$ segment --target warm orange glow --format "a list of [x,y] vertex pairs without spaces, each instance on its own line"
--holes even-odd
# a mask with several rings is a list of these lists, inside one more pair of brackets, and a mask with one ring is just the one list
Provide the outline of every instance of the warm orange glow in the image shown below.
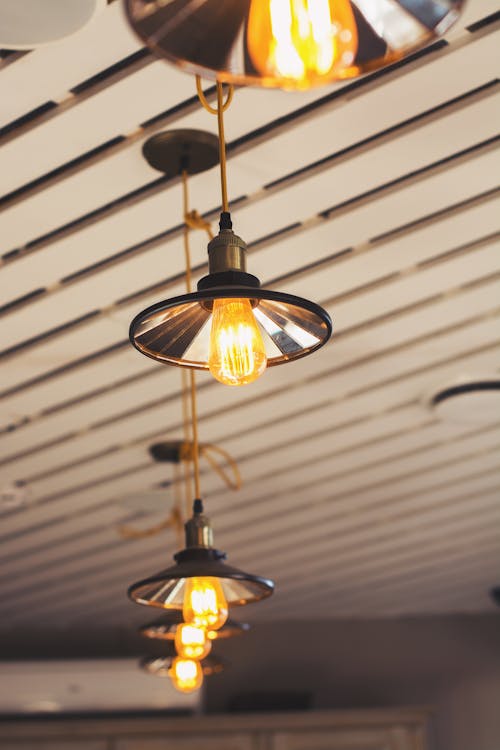
[[204,629],[188,623],[182,623],[177,626],[175,637],[175,645],[178,655],[187,659],[203,659],[209,652],[211,648],[211,644]]
[[185,659],[177,656],[172,662],[169,672],[172,682],[177,690],[186,693],[194,692],[200,688],[203,682],[203,673],[200,663],[194,659]]
[[254,66],[261,75],[289,79],[295,88],[304,88],[326,82],[341,70],[353,64],[358,45],[357,27],[349,0],[251,0],[247,34],[248,50]]
[[195,625],[200,628],[218,630],[226,622],[228,615],[228,606],[219,579],[214,577],[194,577],[186,579],[183,609],[183,618],[185,622]]
[[266,367],[267,361],[264,343],[257,323],[253,314],[250,302],[246,299],[218,299],[214,301],[208,361],[210,371],[214,378],[227,385],[242,385],[252,382],[262,374]]

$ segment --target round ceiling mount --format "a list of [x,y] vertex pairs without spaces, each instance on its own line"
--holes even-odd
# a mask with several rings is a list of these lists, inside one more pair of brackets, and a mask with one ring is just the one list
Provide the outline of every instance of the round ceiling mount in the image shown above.
[[30,50],[46,44],[52,43],[74,34],[88,24],[106,5],[106,0],[81,0],[70,2],[66,0],[3,0],[0,4],[0,47],[5,49]]
[[500,413],[500,377],[495,375],[486,377],[466,378],[450,382],[432,394],[428,401],[430,407],[442,420],[459,423],[474,424],[485,424],[498,421]]
[[125,0],[125,9],[132,27],[142,40],[158,57],[162,57],[189,72],[226,83],[295,89],[304,89],[372,71],[398,60],[444,34],[457,19],[465,0],[386,0],[379,2],[368,0],[316,0],[307,4],[296,0],[212,0]]
[[217,136],[209,132],[196,129],[178,129],[158,133],[147,140],[142,147],[143,156],[151,167],[171,178],[178,176],[184,171],[189,175],[200,173],[212,168],[219,163],[219,149]]

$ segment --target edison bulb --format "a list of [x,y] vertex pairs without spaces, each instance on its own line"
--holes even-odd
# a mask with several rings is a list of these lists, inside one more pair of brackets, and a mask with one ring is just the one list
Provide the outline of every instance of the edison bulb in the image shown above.
[[187,659],[202,659],[207,656],[211,648],[211,644],[204,629],[189,623],[182,623],[177,626],[174,640],[177,653],[180,656]]
[[219,381],[228,385],[242,385],[250,383],[260,376],[266,368],[267,360],[264,344],[261,333],[252,311],[249,299],[240,299],[216,299],[213,304],[213,314],[210,338],[208,364],[210,373]]
[[215,577],[193,577],[186,579],[183,607],[183,618],[185,622],[204,629],[217,630],[226,622],[228,615],[228,606],[219,579]]
[[341,73],[342,69],[352,66],[358,47],[357,25],[349,0],[252,0],[248,19],[247,38],[248,51],[255,68],[261,75],[290,79],[296,88],[305,88],[326,82]]
[[194,659],[186,659],[179,656],[174,659],[169,670],[169,675],[176,689],[181,692],[188,693],[193,692],[199,689],[203,682],[203,672],[200,663]]

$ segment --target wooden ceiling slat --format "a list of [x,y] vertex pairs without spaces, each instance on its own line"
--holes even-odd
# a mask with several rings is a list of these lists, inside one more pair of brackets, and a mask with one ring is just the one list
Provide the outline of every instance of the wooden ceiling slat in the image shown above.
[[[300,183],[268,199],[266,216],[273,224],[265,224],[258,206],[237,212],[237,231],[246,236],[252,230],[265,234],[286,225],[292,213],[297,220],[304,220],[340,200],[340,195],[346,199],[414,171],[421,163],[423,150],[430,164],[464,149],[472,143],[483,141],[496,134],[495,111],[500,111],[500,96],[492,95],[472,107],[439,120],[401,139],[392,139],[386,146],[375,149],[371,161],[367,154]],[[159,248],[147,257],[142,256],[116,267],[36,301],[9,316],[9,325],[5,331],[3,345],[6,349],[18,342],[44,332],[62,315],[62,322],[75,319],[97,308],[102,308],[109,304],[110,278],[113,278],[113,288],[117,299],[135,293],[138,279],[142,286],[159,282],[159,268],[165,266],[171,276],[182,273],[184,264],[183,255],[178,251],[172,256]],[[278,254],[273,247],[275,263],[270,265],[267,251],[265,263],[257,253],[251,269],[258,275],[272,275],[275,268],[284,273],[289,269],[280,267]],[[197,234],[194,245],[193,261],[196,266],[206,258],[206,238]],[[289,248],[285,247],[287,264],[294,259]],[[311,263],[317,259],[315,252],[306,256]],[[318,203],[317,191],[325,196],[322,203]],[[303,250],[299,257],[304,258]]]
[[[21,479],[50,466],[53,461],[56,467],[63,462],[77,460],[88,453],[138,438],[141,433],[148,434],[160,430],[170,423],[170,433],[181,430],[180,408],[175,401],[165,403],[159,412],[157,399],[148,391],[145,395],[150,401],[148,409],[144,401],[138,405],[125,401],[129,407],[140,407],[138,413],[132,413],[126,421],[126,432],[121,424],[120,440],[117,440],[117,422],[97,424],[93,429],[91,422],[75,425],[76,430],[71,439],[65,438],[63,454],[59,443],[51,447],[50,439],[44,451],[47,434],[42,430],[38,432],[44,439],[37,441],[37,431],[31,445],[34,450],[39,442],[40,447],[36,452],[10,461],[2,466],[2,475]],[[370,363],[370,371],[366,373],[366,361],[370,354],[370,348],[357,350],[362,362],[352,362],[353,347],[340,339],[336,348],[332,342],[315,361],[304,362],[300,368],[302,377],[314,375],[316,382],[321,371],[331,377],[331,368],[336,369],[336,398],[356,387],[384,382],[389,371],[392,378],[401,372],[408,373],[423,363],[428,367],[443,355],[433,340],[420,342],[402,359],[398,350]],[[213,431],[227,429],[234,417],[234,407],[245,406],[245,394],[237,390],[226,394],[225,388],[211,388],[200,392],[200,415],[203,419],[206,407],[218,419],[209,426],[202,425],[209,441],[215,438]],[[495,318],[487,318],[468,328],[439,333],[437,338],[445,341],[447,357],[467,351],[468,336],[473,335],[475,348],[492,345],[497,341],[497,323]],[[280,383],[286,381],[286,374],[271,372],[259,384],[255,394],[279,394]],[[17,441],[11,442],[9,432],[2,437],[4,445],[11,446],[12,456],[16,454],[15,446],[30,448],[30,442],[25,439],[21,430]],[[169,370],[176,393],[179,388],[176,370]],[[460,316],[464,312],[459,294],[454,307]],[[420,337],[430,336],[432,329],[421,328]],[[400,328],[398,338],[404,341],[406,331]],[[346,366],[350,359],[343,359],[343,351],[350,355],[351,367]],[[66,421],[57,421],[63,435]],[[160,399],[163,386],[161,377],[158,382]],[[251,407],[254,417],[258,419],[258,411]],[[374,338],[373,344],[383,343]],[[397,343],[393,338],[388,345]],[[4,463],[9,458],[6,453]],[[221,415],[218,411],[224,407]]]
[[[224,389],[204,373],[198,377],[201,440],[218,443],[237,458],[246,484],[233,495],[211,471],[204,470],[201,483],[220,547],[227,549],[234,564],[278,578],[278,595],[255,613],[258,620],[297,615],[298,599],[316,616],[487,610],[486,593],[497,564],[500,425],[459,425],[437,420],[425,402],[431,390],[460,374],[499,374],[498,151],[494,125],[499,109],[497,70],[498,22],[475,24],[492,11],[487,0],[470,8],[446,42],[380,75],[305,94],[240,89],[227,118],[235,230],[251,243],[249,269],[274,286],[324,303],[334,318],[335,334],[329,346],[288,368],[275,368],[248,389]],[[92,608],[108,624],[119,616],[132,624],[152,613],[125,603],[126,584],[167,564],[177,543],[173,532],[129,543],[118,536],[115,524],[124,518],[142,524],[157,522],[173,498],[166,487],[156,510],[139,519],[122,500],[155,489],[171,477],[170,467],[153,463],[146,450],[153,440],[181,435],[178,372],[141,358],[126,341],[129,320],[140,308],[183,290],[179,185],[166,183],[139,156],[143,138],[166,126],[215,127],[215,120],[198,107],[191,78],[141,52],[113,4],[101,24],[76,37],[66,70],[57,63],[68,55],[67,43],[27,54],[0,71],[0,91],[19,83],[6,108],[28,117],[0,133],[3,192],[16,191],[2,202],[2,331],[0,366],[0,473],[2,485],[22,479],[28,481],[29,506],[2,514],[0,591],[3,617],[12,624],[70,622]],[[216,169],[191,181],[192,205],[213,219],[219,202]],[[205,271],[206,237],[193,235],[194,279]],[[79,60],[75,52],[85,39],[96,39],[96,54]],[[111,42],[98,54],[103,33]]]
[[[0,74],[0,95],[2,102],[2,110],[0,120],[1,127],[48,101],[57,101],[66,96],[73,87],[138,50],[141,44],[128,25],[119,4],[116,3],[105,8],[89,25],[70,37],[30,52]],[[100,54],[89,54],[89,50],[98,50]]]
[[[234,197],[254,192],[260,187],[335,151],[339,151],[402,121],[463,94],[491,79],[491,61],[496,51],[495,40],[486,36],[471,43],[471,59],[463,60],[463,75],[450,77],[449,73],[456,68],[457,61],[446,57],[394,81],[388,88],[375,86],[373,91],[358,93],[322,111],[314,112],[302,123],[262,143],[258,142],[242,154],[231,158],[229,188]],[[0,220],[5,250],[21,246],[38,235],[54,229],[119,196],[111,190],[132,190],[153,179],[154,174],[140,157],[139,144],[134,144],[133,149],[106,159],[104,163],[92,167],[4,212]],[[125,215],[111,216],[71,238],[66,236],[59,243],[16,260],[26,270],[14,276],[18,296],[28,292],[25,280],[32,267],[42,280],[52,268],[52,259],[57,262],[61,277],[73,272],[82,257],[94,260],[101,246],[101,256],[120,249],[144,239],[146,226],[154,234],[178,223],[176,187],[126,209]],[[197,175],[190,180],[193,203],[201,212],[214,208],[217,202],[212,196],[217,187],[216,175]],[[247,123],[250,112],[269,117],[269,96],[274,103],[277,92],[268,93],[265,107],[252,100],[255,94],[239,91],[234,107],[237,118],[228,114],[228,127],[231,134],[231,121]],[[179,121],[178,125],[214,129],[213,120],[202,113],[195,122],[191,119]],[[142,223],[132,222],[127,231],[123,233],[123,223],[130,211],[142,217]],[[332,121],[335,125],[335,142],[330,146]],[[362,116],[368,106],[374,114],[369,118]],[[49,285],[57,279],[50,278],[42,283]]]
[[[341,237],[340,226],[346,231],[350,226],[354,240],[361,230],[365,237],[384,231],[382,221],[387,225],[387,216],[410,217],[416,206],[420,206],[427,201],[430,209],[437,210],[445,199],[449,206],[449,193],[458,201],[460,195],[473,193],[477,184],[491,180],[492,185],[496,181],[495,166],[496,157],[489,153],[465,164],[413,187],[411,199],[402,190],[379,202],[371,202],[360,210],[351,212],[330,226],[326,222],[314,230],[320,238],[328,230],[327,239],[331,238],[332,231],[338,242]],[[5,387],[49,370],[43,363],[50,361],[61,365],[74,359],[76,354],[82,356],[96,348],[122,341],[113,319],[96,316],[95,322],[81,324],[53,337],[32,351],[22,352],[16,355],[14,363],[6,359],[0,368]],[[251,270],[258,270],[261,263],[268,261],[270,273],[285,262],[277,258],[277,252],[273,256],[273,264],[269,263],[271,252],[267,249],[256,254],[255,260],[251,259]],[[139,305],[130,306],[137,311]],[[36,350],[38,362],[33,358]],[[370,226],[364,222],[372,222]]]
[[[17,596],[11,600],[11,606],[4,607],[4,613],[6,617],[27,605],[36,612],[46,609],[51,599],[57,603],[65,594],[70,597],[71,601],[79,599],[79,579],[69,580],[66,576],[54,585],[47,585],[44,590]],[[471,511],[450,519],[446,528],[458,539],[466,540],[468,530],[472,537],[478,528],[487,534],[491,527],[491,523],[497,521],[500,508],[492,501],[491,497],[487,497],[484,511],[480,517],[477,516],[471,520]],[[368,528],[365,534],[364,548],[372,549],[382,544],[386,555],[390,555],[394,548],[396,555],[398,549],[403,551],[403,555],[408,553],[408,548],[412,535],[402,542],[398,532],[401,522],[387,524],[386,529],[390,529],[385,538],[377,537],[377,530]],[[433,545],[443,532],[442,528],[434,522],[432,509],[429,513],[420,515],[421,524],[426,530],[425,538],[421,543],[421,550],[434,549]],[[113,566],[104,563],[105,555],[97,573],[93,576],[94,596],[101,593],[101,586],[106,587],[108,580],[115,578],[119,559],[115,559]],[[334,559],[338,565],[341,556],[339,552],[345,545],[338,545],[333,548],[329,547],[330,553],[334,553]],[[86,570],[79,560],[74,572],[77,577]],[[356,547],[352,538],[348,540],[351,557],[356,555]],[[316,575],[314,579],[316,587],[321,586],[325,576]],[[284,583],[281,588],[285,595],[291,593],[294,589]],[[298,581],[302,575],[298,566],[292,579]],[[269,565],[269,558],[264,555],[259,558],[261,564]],[[117,587],[110,589],[116,592],[115,596],[124,595],[124,591]],[[388,541],[392,538],[396,543],[395,547]],[[324,571],[325,557],[320,562]],[[69,566],[67,570],[68,576],[72,572]],[[71,608],[71,602],[67,601],[66,606]],[[233,563],[240,565],[240,558]],[[86,592],[84,587],[82,592],[85,597]],[[124,561],[124,554],[119,556]],[[137,549],[141,543],[134,545]],[[327,575],[327,581],[331,576]]]

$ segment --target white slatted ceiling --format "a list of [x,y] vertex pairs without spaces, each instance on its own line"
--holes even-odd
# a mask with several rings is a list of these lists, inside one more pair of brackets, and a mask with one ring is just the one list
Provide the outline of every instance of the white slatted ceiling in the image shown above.
[[[421,164],[421,156],[427,141],[433,146],[425,150],[428,163],[433,163],[494,136],[497,130],[496,113],[500,111],[500,93],[458,113],[445,117],[405,137],[393,139],[387,144],[314,177],[309,178],[267,199],[269,210],[267,224],[260,220],[259,204],[236,212],[238,231],[250,239],[276,231],[290,222],[290,216],[302,222],[322,210],[396,179],[417,169]],[[139,271],[145,286],[157,282],[162,265],[171,276],[182,272],[182,254],[178,251],[181,239],[173,244],[170,261],[164,246],[107,271],[42,300],[10,316],[10,326],[2,338],[5,348],[48,329],[53,321],[64,311],[65,320],[72,320],[92,310],[109,305],[110,281],[116,298],[124,297],[136,290]],[[493,186],[500,171],[500,149],[498,154],[489,156]],[[272,273],[274,269],[267,261],[251,265],[255,273]],[[205,258],[202,235],[193,259],[196,265]],[[324,197],[322,203],[317,200],[316,188]],[[287,251],[287,261],[291,263],[296,259]],[[306,259],[312,263],[316,258],[314,254]],[[275,269],[287,273],[287,267]],[[279,258],[273,245],[270,250]]]
[[[330,142],[332,111],[321,114],[291,130],[231,160],[229,187],[233,197],[252,193],[261,186],[336,151],[346,148],[372,135],[464,93],[490,80],[496,48],[490,37],[470,42],[465,49],[472,58],[465,63],[464,75],[451,77],[454,88],[450,88],[450,74],[456,67],[460,51],[445,55],[437,61],[438,71],[427,64],[405,76],[397,78],[386,86],[375,88],[364,96],[341,101],[335,109],[335,138],[333,150]],[[23,281],[29,273],[36,273],[42,285],[49,285],[63,277],[179,223],[178,191],[173,190],[144,201],[137,207],[131,207],[45,249],[43,256],[34,253],[18,261],[25,272],[5,268],[12,296],[20,296],[31,288]],[[136,188],[138,174],[143,183],[151,180],[155,174],[140,157],[138,145],[106,160],[6,211],[0,218],[0,225],[6,249],[15,247],[59,226],[116,197]],[[193,203],[201,212],[214,208],[218,202],[209,186],[215,185],[215,174],[211,173],[193,177],[189,184]],[[237,101],[242,113],[238,121],[246,127],[250,111],[272,119],[280,114],[275,107],[269,113],[269,101],[265,107],[256,106],[248,91],[237,91]],[[213,129],[212,119],[202,111],[197,124],[204,129]],[[427,91],[435,80],[438,85],[432,85],[430,106],[422,108],[422,91]],[[362,113],[368,104],[373,115],[369,118],[363,117]],[[467,135],[472,143],[480,141],[473,131]],[[257,92],[274,100],[275,92]],[[192,127],[192,117],[181,123]],[[235,137],[243,132],[239,130],[232,130]],[[109,191],[110,184],[117,192],[113,195]],[[60,274],[54,278],[53,268]],[[29,215],[30,223],[23,221]],[[65,213],[67,205],[71,213]]]
[[[249,389],[224,389],[205,375],[198,377],[202,440],[216,441],[238,459],[246,485],[236,497],[212,474],[204,472],[204,487],[221,545],[227,547],[234,563],[277,577],[280,594],[253,617],[295,616],[297,594],[320,616],[487,609],[486,591],[498,566],[493,525],[498,522],[500,418],[482,429],[437,422],[422,402],[431,387],[459,374],[498,371],[499,341],[498,218],[498,152],[481,142],[494,138],[500,109],[494,86],[472,93],[495,79],[498,35],[490,28],[471,34],[462,29],[496,10],[488,0],[469,6],[460,28],[450,35],[450,47],[346,94],[254,142],[230,159],[231,196],[251,196],[234,213],[237,231],[249,242],[301,220],[304,228],[250,250],[250,270],[267,281],[288,275],[274,286],[324,302],[334,317],[337,338],[315,356],[271,371]],[[98,309],[108,311],[0,361],[0,391],[19,389],[0,403],[3,425],[29,420],[13,432],[0,435],[1,482],[28,479],[34,506],[2,517],[1,588],[7,622],[21,623],[34,612],[41,622],[71,620],[91,608],[109,621],[125,616],[140,622],[141,611],[126,604],[122,593],[130,581],[165,565],[175,542],[170,535],[137,542],[120,541],[114,526],[129,513],[119,502],[125,493],[146,491],[166,479],[168,467],[153,465],[146,450],[153,437],[180,435],[179,372],[158,366],[124,347],[51,377],[53,369],[125,341],[131,315],[162,295],[157,291],[118,308],[109,307],[121,298],[164,280],[164,297],[183,290],[173,277],[182,272],[181,242],[175,237],[14,309],[2,320],[2,350]],[[0,212],[4,253],[146,184],[158,176],[141,160],[139,123],[193,96],[191,79],[161,63],[152,62],[87,96],[14,137],[0,151],[3,193],[12,190],[115,136],[133,134],[121,147],[41,188]],[[179,188],[172,186],[54,239],[1,267],[2,303],[30,294],[180,223]],[[4,114],[5,122],[50,99],[63,100],[67,90],[140,48],[125,26],[115,2],[75,43],[75,51],[110,40],[102,55],[72,57],[66,68],[59,63],[68,53],[64,44],[25,56],[0,72],[0,92],[20,86]],[[231,141],[326,94],[323,90],[300,96],[240,89],[226,120]],[[192,205],[205,212],[218,206],[216,169],[191,181]],[[355,149],[321,169],[263,192],[267,184],[351,145]],[[214,123],[202,110],[172,118],[172,125],[214,129]],[[459,96],[466,97],[385,137],[383,131]],[[196,235],[192,254],[197,265],[205,261],[205,239]],[[316,214],[351,199],[353,203],[321,221]],[[355,249],[336,261],[332,256],[347,248]],[[381,241],[374,238],[407,227]],[[453,574],[461,570],[459,591]],[[379,133],[369,145],[356,145]],[[39,74],[44,86],[31,85]]]
[[[120,4],[116,3],[108,6],[83,29],[69,38],[41,48],[26,55],[2,72],[0,84],[0,98],[2,102],[0,126],[5,125],[48,101],[58,101],[77,85],[140,49],[140,43],[126,22]],[[89,50],[98,50],[99,54],[89,54]]]
[[[91,452],[161,429],[164,424],[179,424],[178,404],[174,401],[159,410],[154,406],[130,417],[126,424],[126,432],[121,431],[118,439],[114,422],[88,434],[84,432],[93,422],[73,422],[74,428],[84,433],[67,445],[66,461],[70,461],[87,452]],[[24,429],[10,439],[9,433],[3,437],[2,444],[10,449],[9,455],[41,445],[42,449],[37,455],[12,461],[4,467],[2,473],[5,478],[13,474],[24,479],[26,470],[37,472],[53,463],[60,464],[60,445],[43,450],[43,445],[59,434],[67,433],[67,415],[55,416],[53,433],[44,431],[44,420]],[[431,340],[414,348],[412,357],[408,351],[404,358],[397,352],[381,359],[379,363],[371,363],[368,374],[363,363],[336,376],[336,389],[341,393],[344,382],[349,389],[356,386],[355,372],[359,371],[359,383],[366,385],[384,378],[384,374],[389,368],[393,377],[400,368],[404,372],[423,359],[428,363],[441,356],[441,348]],[[309,359],[293,366],[302,378],[346,364],[342,356],[345,346],[341,340],[337,347],[333,343],[318,356],[314,367]],[[200,414],[203,415],[207,405],[211,412],[229,405],[245,404],[245,395],[236,390],[228,396],[223,388],[215,386],[200,393]],[[390,294],[382,289],[365,295],[376,313],[380,312],[373,303],[377,295],[387,310],[387,301],[400,297],[403,302],[410,301],[411,279],[404,277],[399,283],[390,285],[393,289]],[[498,317],[471,326],[469,330],[476,348],[496,342],[498,333]],[[253,391],[257,395],[273,392],[286,382],[286,371],[282,369],[268,372]],[[156,377],[157,390],[151,391],[149,382],[142,402],[146,406],[162,396],[173,379],[173,371],[168,380],[163,378],[163,373]],[[464,350],[463,330],[446,336],[447,357]],[[399,332],[387,338],[386,345],[394,346],[406,338],[406,322],[403,318],[399,326]],[[474,253],[472,258],[462,258],[465,274],[470,267],[478,268],[477,257]],[[138,386],[133,386],[132,392],[126,391],[124,401],[132,407],[141,406],[132,398]],[[369,357],[370,346],[354,349],[355,356]],[[424,275],[422,289],[434,281],[430,268]],[[499,283],[492,286],[493,303],[498,302]],[[455,300],[454,309],[463,314],[463,301],[459,298]],[[338,307],[344,310],[355,307],[352,301]],[[353,344],[346,343],[352,362]],[[361,316],[368,306],[358,303]],[[177,391],[180,385],[177,377],[172,387]],[[493,253],[482,250],[488,259],[494,257]],[[427,296],[432,295],[435,289],[427,287]],[[233,416],[229,413],[225,418],[229,425]],[[421,337],[427,329],[423,328],[417,332]],[[257,415],[256,409],[252,404],[252,414]],[[354,317],[346,314],[346,318],[352,321]]]
[[[354,209],[334,220],[309,230],[311,251],[304,255],[305,235],[275,243],[250,255],[251,270],[267,281],[262,270],[272,277],[290,270],[286,263],[298,263],[294,258],[298,256],[300,265],[317,260],[347,246],[350,238],[353,245],[358,245],[388,230],[394,225],[393,217],[397,215],[397,226],[404,224],[478,194],[483,186],[487,191],[497,184],[499,149],[495,155],[489,152],[477,158],[421,181],[414,186],[404,188]],[[60,365],[95,351],[97,340],[102,348],[115,344],[126,336],[129,321],[141,307],[151,304],[159,296],[157,291],[151,300],[129,305],[114,318],[124,317],[123,325],[109,317],[97,319],[60,335],[37,347],[20,352],[14,361],[0,362],[0,372],[4,388],[48,371],[55,365]],[[181,292],[182,284],[168,289],[171,296]],[[73,286],[59,294],[77,295]],[[116,273],[112,268],[107,274],[111,282]],[[55,326],[74,316],[54,320]],[[81,293],[86,300],[85,282],[81,284]],[[286,261],[279,252],[282,246],[286,255]],[[157,277],[156,266],[149,266]],[[422,293],[424,288],[420,287],[414,293]],[[254,225],[253,234],[259,234]],[[495,265],[495,255],[490,261]],[[321,292],[316,299],[322,300]],[[356,279],[352,285],[358,286]],[[18,315],[26,315],[25,310]],[[486,266],[485,273],[491,270]],[[475,270],[480,273],[480,266]]]

